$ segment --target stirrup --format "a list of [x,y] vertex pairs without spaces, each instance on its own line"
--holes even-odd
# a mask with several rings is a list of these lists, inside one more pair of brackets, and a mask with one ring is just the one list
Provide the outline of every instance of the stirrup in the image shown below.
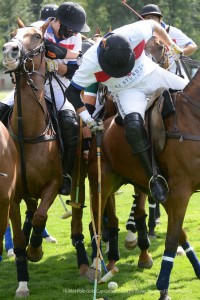
[[155,202],[160,203],[164,203],[167,199],[169,191],[168,185],[166,180],[163,176],[159,175],[155,175],[157,176],[152,176],[149,181],[149,189],[152,197]]

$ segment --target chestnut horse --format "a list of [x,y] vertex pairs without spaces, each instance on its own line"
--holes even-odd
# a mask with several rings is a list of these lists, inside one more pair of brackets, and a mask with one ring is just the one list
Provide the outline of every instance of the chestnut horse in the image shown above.
[[3,243],[4,233],[5,233],[9,218],[9,210],[11,204],[12,206],[12,201],[14,196],[16,184],[17,157],[17,153],[15,145],[6,128],[1,121],[0,124],[0,262],[2,258],[3,247]]
[[[166,137],[166,142],[163,150],[156,158],[160,169],[162,173],[167,179],[170,193],[167,201],[163,204],[168,216],[168,223],[164,254],[162,260],[160,272],[156,284],[157,288],[160,292],[160,299],[165,300],[169,299],[168,292],[170,277],[177,248],[179,243],[183,247],[197,277],[200,278],[200,263],[193,249],[188,242],[186,234],[182,228],[185,215],[190,197],[196,190],[200,188],[200,140],[199,129],[200,107],[200,98],[199,94],[200,84],[200,70],[198,70],[195,76],[183,90],[173,94],[173,101],[175,108],[175,112],[167,117],[163,120]],[[124,178],[131,182],[143,191],[148,194],[148,179],[145,174],[137,156],[132,154],[131,149],[126,140],[124,128],[115,123],[114,118],[109,118],[105,123],[105,130],[102,141],[101,148],[102,211],[103,213],[108,196],[116,191],[124,182]],[[94,219],[97,220],[98,212],[98,184],[97,163],[94,159],[96,150],[95,144],[91,150],[91,156],[89,157],[88,174],[92,196]]]
[[[89,280],[94,280],[93,264],[89,270],[89,263],[87,254],[85,249],[83,232],[82,219],[83,210],[74,208],[72,206],[72,217],[71,226],[72,242],[76,249],[77,259],[80,274],[89,278]],[[139,229],[138,244],[141,250],[141,253],[138,262],[138,266],[142,268],[150,268],[153,263],[151,256],[148,252],[149,244],[145,219],[146,215],[145,209],[146,195],[138,190],[136,193],[136,207],[134,211],[134,217]],[[87,163],[83,157],[83,150],[80,148],[73,174],[73,181],[71,197],[72,200],[76,199],[77,187],[78,185],[79,193],[78,203],[85,204],[85,179],[87,176]],[[154,60],[162,65],[165,64],[165,68],[168,68],[165,48],[156,37],[152,37],[147,43],[145,48],[149,55],[152,55]],[[116,238],[118,235],[118,219],[115,212],[114,197],[114,193],[108,197],[105,210],[108,218],[108,223],[106,227],[108,228],[108,238],[109,236],[109,228],[111,228],[111,236],[114,229]],[[103,95],[101,100],[104,104],[104,107],[102,115],[104,120],[112,116],[116,115],[117,111],[115,106],[109,94],[106,90],[99,92]],[[110,255],[108,251],[109,262],[107,266],[107,270],[113,269],[115,261],[119,259],[118,251],[117,238],[115,242],[111,241]],[[83,42],[92,44],[93,40],[97,40],[102,36],[98,27],[92,40],[83,36]],[[133,233],[132,233],[130,241],[126,239],[125,244],[127,248],[132,249],[137,245],[136,239],[132,241]],[[93,236],[93,231],[92,224],[89,225],[91,236]],[[92,243],[92,248],[95,249],[94,239]],[[79,178],[77,183],[77,177]],[[80,166],[78,166],[80,162]]]
[[[39,261],[43,257],[42,244],[42,232],[46,225],[48,209],[52,204],[58,193],[59,188],[62,182],[62,168],[59,147],[46,104],[44,96],[45,74],[45,49],[43,39],[44,33],[48,25],[48,21],[39,29],[32,27],[25,27],[21,20],[18,20],[19,29],[12,33],[12,40],[3,46],[4,66],[14,73],[16,81],[16,89],[12,117],[10,120],[9,130],[15,142],[20,160],[20,163],[17,170],[17,180],[16,191],[10,213],[12,221],[14,237],[14,250],[16,257],[17,277],[19,284],[16,294],[17,297],[24,297],[29,295],[28,283],[29,279],[27,259],[33,262]],[[23,198],[26,203],[27,207],[31,215],[33,228],[31,237],[24,235],[21,229],[21,225],[20,204]],[[38,199],[42,199],[41,200],[38,206]],[[29,243],[28,248],[26,249],[28,241]]]

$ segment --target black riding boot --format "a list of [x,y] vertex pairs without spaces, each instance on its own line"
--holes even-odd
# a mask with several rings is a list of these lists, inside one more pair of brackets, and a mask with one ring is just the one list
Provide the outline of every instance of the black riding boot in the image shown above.
[[1,102],[0,103],[0,120],[7,128],[8,122],[8,115],[10,110],[10,106]]
[[75,158],[79,139],[79,126],[76,115],[73,111],[69,110],[63,110],[59,112],[59,122],[63,141],[64,151],[64,155],[62,160],[63,170],[63,182],[61,187],[59,191],[60,194],[64,195],[68,195],[71,193],[72,181],[72,175]]
[[160,175],[153,176],[153,174],[151,158],[149,149],[150,145],[147,133],[144,124],[142,117],[139,113],[131,113],[126,115],[124,119],[124,124],[126,131],[126,136],[127,140],[131,146],[133,153],[138,155],[141,162],[148,178],[149,178],[149,187],[151,195],[155,202],[163,203],[167,200],[168,192],[168,188],[166,180]]

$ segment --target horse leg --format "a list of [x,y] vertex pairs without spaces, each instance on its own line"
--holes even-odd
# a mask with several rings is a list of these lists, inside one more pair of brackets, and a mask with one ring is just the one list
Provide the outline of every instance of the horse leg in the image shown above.
[[148,197],[149,207],[149,213],[148,228],[149,228],[148,235],[150,239],[155,239],[156,237],[155,230],[154,230],[156,226],[156,214],[155,216],[156,210],[156,204],[154,200],[153,201],[152,197]]
[[32,221],[35,210],[36,211],[38,203],[36,200],[32,200],[25,204],[27,205],[27,210],[25,214],[26,215],[25,220],[23,226],[23,232],[26,238],[26,246],[28,246],[30,238],[30,236],[32,228]]
[[55,185],[51,182],[43,189],[40,197],[41,199],[40,205],[38,207],[33,216],[32,223],[33,230],[31,235],[30,242],[27,249],[27,257],[30,261],[35,262],[37,262],[41,260],[43,256],[42,243],[43,237],[42,239],[42,234],[45,228],[47,219],[47,212],[49,208],[53,202],[57,194],[58,189],[58,185],[57,181],[55,181]]
[[197,257],[193,248],[187,240],[187,236],[184,230],[182,229],[179,241],[179,243],[181,246],[185,251],[186,255],[193,267],[195,273],[198,279],[199,278],[200,280],[200,262]]
[[139,255],[138,266],[140,268],[151,268],[153,264],[153,261],[150,254],[148,253],[148,249],[150,245],[150,242],[148,236],[146,221],[146,216],[145,208],[146,196],[143,192],[138,192],[137,203],[134,214],[135,222],[138,234],[138,247],[140,248],[141,252],[140,257]]
[[126,224],[126,228],[128,232],[127,233],[126,237],[124,241],[124,245],[127,250],[133,250],[137,245],[137,238],[136,234],[135,234],[137,230],[135,225],[134,214],[134,210],[137,204],[137,201],[138,195],[133,195],[134,200],[132,205],[130,213]]
[[112,195],[108,197],[105,209],[107,211],[108,221],[108,241],[109,245],[108,258],[107,270],[109,271],[113,269],[115,267],[116,261],[120,260],[119,259],[118,239],[118,231],[119,233],[118,224],[118,219],[116,215],[115,206],[115,197],[112,193]]
[[18,297],[25,297],[29,296],[29,291],[28,287],[29,277],[27,260],[26,249],[26,240],[24,235],[21,229],[21,221],[20,206],[20,202],[15,199],[16,200],[11,203],[10,210],[10,217],[12,225],[13,233],[14,250],[15,256],[17,275],[18,285],[19,283],[15,296]]
[[[170,277],[174,262],[174,258],[175,258],[179,240],[181,236],[181,232],[184,218],[189,199],[192,194],[187,191],[190,191],[190,188],[186,186],[178,188],[176,184],[173,183],[177,190],[171,189],[170,191],[170,195],[166,203],[163,204],[164,207],[168,215],[168,224],[167,235],[165,245],[165,250],[162,259],[161,267],[159,275],[156,284],[157,289],[160,291],[160,296],[159,300],[165,300],[169,299],[168,295],[168,291],[170,279]],[[185,249],[187,249],[188,245],[184,244]]]
[[[85,249],[84,240],[82,221],[83,209],[80,209],[72,208],[71,232],[71,235],[72,243],[76,250],[77,262],[79,270],[79,274],[82,276],[85,276],[88,270],[89,266],[89,262],[87,253]],[[78,168],[78,161],[76,161],[74,170],[73,174],[72,187],[71,195],[71,199],[76,199],[77,188],[77,184],[79,184],[79,193],[78,202],[82,204],[86,203],[85,202],[85,179],[87,175],[86,172],[86,165],[85,161],[82,157],[81,160],[81,166],[79,171]],[[79,183],[77,183],[77,180],[78,172],[80,172]]]
[[8,222],[8,218],[9,202],[7,198],[6,201],[1,200],[0,210],[1,214],[0,231],[0,262],[2,261],[3,245],[4,234],[5,234]]

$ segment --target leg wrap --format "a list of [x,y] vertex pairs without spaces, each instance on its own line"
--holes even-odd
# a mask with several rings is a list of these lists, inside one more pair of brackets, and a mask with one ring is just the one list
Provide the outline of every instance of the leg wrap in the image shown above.
[[106,243],[106,241],[107,243],[109,238],[108,223],[108,218],[106,213],[105,212],[103,216],[102,233],[102,241]]
[[73,237],[73,244],[76,249],[77,259],[77,263],[79,268],[81,264],[85,264],[89,266],[89,262],[87,254],[85,249],[84,242],[84,236],[81,234],[75,234]]
[[156,219],[160,218],[161,214],[160,210],[160,206],[159,203],[156,203],[155,216]]
[[8,225],[4,236],[5,238],[5,247],[6,251],[7,251],[12,248],[13,248],[13,243],[11,231],[10,225]]
[[174,261],[174,260],[176,253],[172,253],[165,250],[164,255],[162,260],[160,273],[156,283],[156,286],[158,290],[168,290],[170,277],[171,271],[173,267]]
[[130,145],[132,149],[133,153],[139,153],[144,151],[148,149],[150,146],[149,139],[146,130],[144,126],[144,122],[140,114],[136,113],[131,113],[127,115],[126,115],[124,119],[124,124],[126,132],[126,136],[127,140]]
[[138,247],[142,250],[147,250],[149,248],[150,244],[150,242],[148,236],[146,223],[146,219],[147,215],[144,215],[144,216],[136,220],[135,221],[138,234]]
[[42,233],[44,229],[44,227],[39,227],[33,226],[33,231],[31,237],[30,243],[32,246],[32,247],[36,248],[40,246],[41,246],[42,242]]
[[112,260],[117,261],[119,260],[119,256],[118,243],[118,233],[119,229],[117,228],[109,228],[109,245],[108,260]]
[[193,249],[188,242],[185,242],[185,243],[181,245],[183,249],[184,249],[189,260],[192,265],[194,270],[197,277],[200,278],[200,263]]
[[32,224],[33,212],[27,211],[26,212],[26,216],[23,226],[23,232],[26,238],[26,246],[28,245],[30,237],[31,230],[32,228]]
[[16,256],[16,260],[15,258],[16,263],[17,273],[17,278],[18,282],[23,281],[29,281],[29,278],[27,260],[25,249],[23,250],[15,247],[14,252]]
[[[132,231],[134,234],[137,231],[134,219],[134,212],[136,205],[134,202],[136,201],[134,199],[134,201],[131,208],[131,213],[130,211],[129,217],[126,224],[126,229]],[[134,198],[136,199],[138,196],[137,195],[133,195]]]
[[[92,262],[97,256],[97,247],[95,239],[95,236],[91,236],[91,239],[92,243],[91,241],[92,251],[92,257],[91,255]],[[101,242],[100,244],[100,250],[101,248]],[[98,235],[97,238],[98,240]]]
[[154,229],[156,226],[156,218],[155,216],[156,204],[152,198],[150,197],[148,197],[149,207],[149,218],[148,225],[149,229]]

